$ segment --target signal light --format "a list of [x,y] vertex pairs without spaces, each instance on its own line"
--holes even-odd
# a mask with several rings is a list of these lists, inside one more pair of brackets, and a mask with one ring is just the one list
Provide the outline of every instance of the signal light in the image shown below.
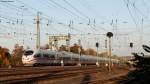
[[130,45],[131,49],[133,47],[133,43],[131,41]]
[[96,43],[96,47],[98,48],[99,47],[99,43],[97,41]]

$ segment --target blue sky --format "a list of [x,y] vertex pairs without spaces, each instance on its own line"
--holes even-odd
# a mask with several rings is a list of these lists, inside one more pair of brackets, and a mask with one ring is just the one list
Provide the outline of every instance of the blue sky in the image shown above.
[[[50,34],[65,34],[69,33],[74,34],[85,34],[92,33],[89,35],[82,35],[72,36],[72,44],[77,43],[77,39],[82,39],[82,41],[85,48],[90,47],[94,48],[96,40],[97,41],[99,41],[101,45],[101,49],[103,52],[106,48],[103,48],[104,44],[104,40],[106,39],[105,35],[100,35],[98,36],[94,34],[105,34],[109,31],[113,32],[115,36],[113,37],[113,41],[114,53],[125,54],[129,54],[129,49],[128,45],[131,41],[135,43],[135,50],[137,50],[141,51],[141,49],[139,49],[141,43],[148,44],[149,46],[149,39],[148,35],[150,34],[149,32],[150,14],[150,1],[148,0],[0,0],[0,30],[1,34],[0,35],[0,40],[1,38],[0,45],[1,45],[5,47],[10,47],[12,48],[15,43],[23,44],[26,45],[34,47],[35,46],[36,34],[35,36],[36,30],[35,19],[38,11],[41,12],[40,16],[41,22],[40,26],[41,30],[42,41],[42,45],[46,43],[48,43],[48,37],[47,33]],[[69,27],[70,21],[72,22],[71,27],[72,28]],[[13,2],[8,2],[11,1]],[[142,21],[143,18],[143,23]],[[117,51],[120,50],[119,52]]]

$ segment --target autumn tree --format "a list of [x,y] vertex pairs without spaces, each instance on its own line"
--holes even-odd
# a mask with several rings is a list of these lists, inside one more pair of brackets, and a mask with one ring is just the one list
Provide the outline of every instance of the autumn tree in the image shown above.
[[22,61],[23,49],[24,51],[23,46],[19,46],[17,43],[14,47],[14,49],[12,53],[13,58],[12,56],[13,60],[13,65],[16,66],[14,65],[18,66],[22,65]]
[[45,49],[49,49],[49,44],[45,44],[44,47]]
[[46,50],[50,48],[49,45],[50,44],[46,44],[42,46],[40,46],[40,49]]
[[8,66],[11,64],[10,61],[11,55],[10,57],[9,49],[0,47],[0,65],[1,67]]
[[102,52],[98,54],[98,56],[105,57],[109,56],[108,55],[108,52]]
[[63,45],[62,44],[59,48],[59,51],[67,51],[67,46]]
[[80,50],[81,55],[82,54],[84,54],[84,49],[80,46],[78,44],[74,44],[74,45],[70,47],[70,52],[77,53],[78,54]]
[[96,52],[97,53],[94,49],[90,48],[85,50],[85,54],[88,55],[96,56]]

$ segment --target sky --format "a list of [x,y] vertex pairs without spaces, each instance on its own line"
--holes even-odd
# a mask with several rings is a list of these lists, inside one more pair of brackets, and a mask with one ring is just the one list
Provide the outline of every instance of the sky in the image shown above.
[[[36,41],[36,18],[37,12],[40,12],[40,18],[41,40],[41,45],[48,43],[48,35],[58,35],[63,34],[67,35],[69,33],[72,35],[71,44],[78,43],[78,40],[81,39],[81,43],[83,47],[88,48],[95,48],[95,43],[98,42],[100,43],[100,47],[99,51],[105,51],[105,41],[107,38],[105,34],[108,32],[113,32],[114,35],[112,39],[112,49],[114,54],[121,55],[129,55],[131,50],[130,51],[129,43],[132,42],[134,43],[134,47],[133,51],[142,52],[141,45],[145,44],[149,45],[150,39],[149,41],[150,19],[150,0],[0,0],[0,45],[12,49],[15,43],[22,45],[29,46],[35,49]],[[66,41],[59,41],[60,45]]]

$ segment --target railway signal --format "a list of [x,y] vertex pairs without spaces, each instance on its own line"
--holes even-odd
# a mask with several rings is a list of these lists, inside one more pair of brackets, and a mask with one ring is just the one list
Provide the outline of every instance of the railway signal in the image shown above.
[[109,64],[108,68],[110,72],[111,70],[111,58],[110,60],[111,54],[111,37],[113,37],[113,33],[111,32],[107,32],[106,36],[109,38]]
[[[97,41],[96,43],[97,53],[96,51],[97,59],[98,57],[98,53],[99,43]],[[99,67],[98,58],[97,60],[96,65]]]
[[[130,45],[129,45],[131,49],[131,55],[133,51],[133,44],[134,43],[130,42]],[[131,57],[130,59],[132,59],[132,54]]]
[[99,47],[99,43],[97,41],[96,43],[96,47],[98,48]]
[[130,42],[130,48],[133,48],[133,44],[134,43]]
[[129,45],[131,49],[131,53],[132,53],[133,45],[132,41],[131,43],[130,41],[130,45]]
[[56,38],[54,41],[54,45],[56,49],[57,51],[58,49],[58,40]]

